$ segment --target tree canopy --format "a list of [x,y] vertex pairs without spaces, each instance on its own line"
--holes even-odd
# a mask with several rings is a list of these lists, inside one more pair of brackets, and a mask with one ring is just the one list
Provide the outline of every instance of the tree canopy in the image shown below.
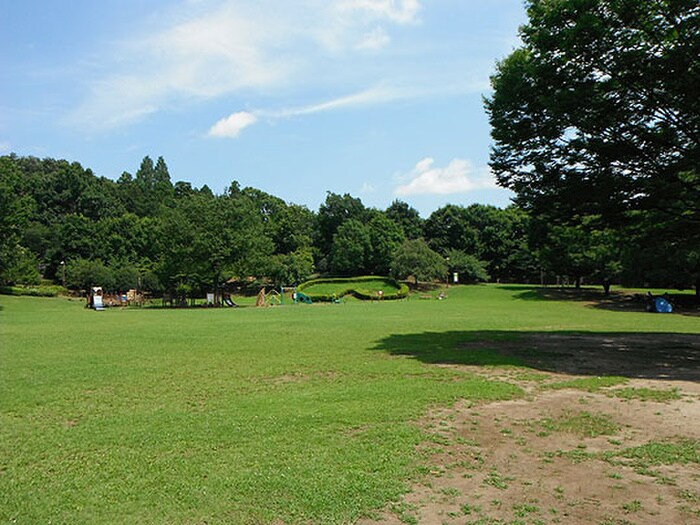
[[[516,191],[518,205],[544,223],[585,227],[588,234],[610,228],[629,231],[626,243],[648,251],[663,250],[675,235],[675,247],[692,246],[695,254],[700,247],[700,97],[696,96],[700,78],[700,7],[696,0],[528,0],[528,23],[521,28],[522,46],[501,62],[492,78],[493,94],[485,101],[494,140],[490,163],[501,185]],[[700,283],[698,256],[686,256],[687,266],[682,271]],[[645,235],[653,224],[658,237],[649,245],[641,246],[638,225],[645,222]],[[664,255],[673,259],[673,251]]]

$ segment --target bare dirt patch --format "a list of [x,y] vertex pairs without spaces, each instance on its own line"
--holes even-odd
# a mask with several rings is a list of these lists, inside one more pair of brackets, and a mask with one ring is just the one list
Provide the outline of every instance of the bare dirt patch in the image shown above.
[[[654,524],[700,524],[700,336],[664,334],[636,335],[527,334],[517,339],[471,341],[462,348],[489,349],[525,361],[528,367],[441,364],[517,384],[527,393],[523,399],[476,405],[467,401],[430,413],[422,423],[432,437],[420,447],[425,459],[425,474],[402,500],[392,505],[379,520],[361,522],[367,524],[383,523],[536,525],[541,524],[605,525]],[[597,376],[620,376],[616,384],[596,383]],[[564,381],[580,388],[560,388]]]

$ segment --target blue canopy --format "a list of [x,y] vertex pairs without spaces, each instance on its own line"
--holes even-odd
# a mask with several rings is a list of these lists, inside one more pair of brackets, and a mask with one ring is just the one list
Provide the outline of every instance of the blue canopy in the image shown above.
[[655,308],[656,312],[661,313],[670,313],[673,311],[673,307],[669,301],[662,297],[658,297],[654,299],[655,303]]

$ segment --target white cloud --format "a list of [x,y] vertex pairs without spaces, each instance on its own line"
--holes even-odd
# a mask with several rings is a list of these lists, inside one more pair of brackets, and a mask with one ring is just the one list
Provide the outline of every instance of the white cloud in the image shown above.
[[10,152],[10,151],[12,148],[11,144],[8,142],[6,142],[0,141],[0,153],[5,153]]
[[495,188],[496,184],[488,169],[477,170],[469,161],[462,159],[454,159],[445,167],[434,167],[434,159],[429,157],[418,162],[414,168],[408,175],[399,177],[402,182],[394,191],[397,196],[432,194],[447,195],[452,194],[465,193],[480,189]]
[[252,125],[258,121],[258,119],[254,114],[243,111],[241,112],[234,113],[227,117],[220,120],[210,128],[208,135],[215,137],[219,137],[234,138],[238,137],[243,129]]

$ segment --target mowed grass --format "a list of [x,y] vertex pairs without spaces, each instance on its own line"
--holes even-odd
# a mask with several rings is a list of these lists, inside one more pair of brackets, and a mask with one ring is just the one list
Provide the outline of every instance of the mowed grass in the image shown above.
[[420,459],[415,446],[426,437],[414,422],[432,406],[449,404],[460,398],[479,400],[502,399],[521,395],[515,387],[435,364],[446,362],[498,364],[498,358],[483,351],[467,357],[459,344],[488,331],[520,333],[532,331],[699,332],[698,318],[597,310],[580,303],[523,300],[519,287],[450,287],[447,300],[301,305],[265,308],[165,310],[161,309],[89,311],[78,301],[0,296],[0,523],[351,523],[397,499],[419,473]]
[[395,294],[400,290],[395,282],[388,279],[361,280],[355,281],[349,279],[344,281],[322,281],[308,285],[303,289],[303,293],[310,295],[331,295],[336,294],[338,297],[344,294],[349,290],[357,290],[369,295],[375,295],[380,291],[385,294]]

